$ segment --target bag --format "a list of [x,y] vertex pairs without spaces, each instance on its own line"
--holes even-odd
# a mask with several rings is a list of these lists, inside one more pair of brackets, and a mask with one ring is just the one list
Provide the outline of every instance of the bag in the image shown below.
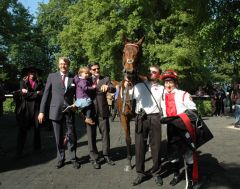
[[[196,137],[195,148],[196,150],[198,148],[209,141],[213,138],[213,135],[205,123],[199,115],[198,117],[198,114],[192,110],[188,110],[184,113],[186,113],[191,121],[192,125],[195,129],[196,133]],[[171,124],[171,126],[173,126],[181,130],[186,130],[186,127],[185,127],[183,122],[179,116],[173,116],[169,117],[166,117],[161,119],[161,123],[166,124]],[[187,141],[184,137],[183,135],[183,139],[186,141]],[[190,146],[189,146],[190,148],[192,147]],[[188,144],[190,144],[189,142]]]
[[209,141],[213,138],[213,135],[203,120],[201,120],[201,127],[197,126],[196,127],[196,148],[198,148],[204,144]]
[[195,127],[196,135],[196,145],[195,143],[196,148],[198,148],[209,141],[213,138],[213,135],[205,123],[202,119],[197,113],[192,110],[187,110],[185,113],[188,115],[192,123],[192,126]]

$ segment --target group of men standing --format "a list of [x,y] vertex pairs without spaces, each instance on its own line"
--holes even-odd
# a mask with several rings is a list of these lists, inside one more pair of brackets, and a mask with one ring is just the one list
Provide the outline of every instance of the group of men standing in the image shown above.
[[[150,66],[148,79],[136,84],[133,88],[134,92],[132,98],[136,100],[135,137],[136,170],[137,176],[132,185],[137,185],[144,181],[146,177],[145,172],[145,159],[146,147],[148,139],[150,145],[153,164],[151,171],[153,177],[157,185],[161,186],[163,183],[161,176],[161,140],[162,130],[160,121],[163,113],[164,117],[170,117],[179,116],[184,126],[184,137],[182,130],[174,126],[170,119],[167,123],[167,129],[169,149],[173,155],[171,160],[174,174],[174,176],[170,184],[174,186],[180,181],[179,164],[180,159],[183,157],[187,163],[188,173],[189,178],[188,189],[194,188],[198,181],[197,158],[194,145],[196,140],[194,130],[189,124],[189,117],[185,114],[186,110],[196,110],[196,106],[187,92],[177,89],[178,81],[177,73],[171,70],[164,71],[162,75],[159,66]],[[70,63],[69,59],[65,57],[60,57],[58,64],[59,71],[49,74],[47,80],[44,91],[42,85],[35,80],[32,83],[29,73],[27,81],[22,84],[21,91],[29,100],[29,106],[32,99],[39,99],[35,108],[39,109],[31,116],[35,120],[36,136],[39,128],[38,124],[42,124],[45,119],[47,110],[49,108],[49,118],[52,123],[56,142],[57,154],[57,168],[63,168],[65,160],[65,145],[67,145],[70,159],[74,168],[78,169],[80,166],[76,154],[77,141],[74,123],[74,117],[75,113],[73,109],[64,110],[69,106],[73,104],[76,91],[74,80],[74,75],[69,73]],[[110,156],[110,131],[109,118],[110,114],[106,96],[107,92],[113,93],[117,90],[112,84],[109,78],[100,74],[100,66],[97,62],[88,66],[92,76],[89,81],[98,83],[96,89],[92,96],[94,107],[93,115],[95,124],[86,126],[89,154],[93,168],[100,169],[99,155],[96,143],[97,126],[99,128],[102,138],[102,151],[104,159],[109,165],[115,165]],[[24,119],[26,123],[22,127],[23,131],[19,132],[19,141],[18,153],[21,154],[25,140],[28,127],[30,126],[22,114],[18,119]],[[40,138],[36,143],[36,148],[40,148]],[[163,79],[164,86],[160,85],[158,80]],[[64,131],[65,127],[67,131],[65,135]],[[127,86],[130,81],[126,81]]]
[[[57,168],[60,168],[64,166],[65,159],[64,140],[64,127],[67,127],[66,139],[71,161],[72,161],[74,168],[79,168],[80,166],[76,156],[76,147],[77,143],[76,138],[76,134],[74,124],[74,111],[70,109],[64,112],[63,111],[65,108],[73,104],[75,93],[75,84],[73,80],[74,76],[69,73],[70,63],[69,59],[65,57],[60,57],[58,65],[59,71],[54,73],[49,74],[46,84],[41,103],[38,118],[39,123],[42,123],[45,117],[44,111],[45,112],[49,97],[50,99],[49,119],[52,121],[56,142],[57,150]],[[86,130],[87,128],[88,144],[90,157],[92,164],[95,169],[99,169],[100,167],[98,150],[96,144],[96,140],[97,126],[98,124],[102,139],[103,155],[105,160],[110,166],[115,164],[110,158],[110,138],[109,134],[110,130],[109,123],[109,113],[106,96],[107,92],[115,93],[115,88],[111,83],[109,78],[104,76],[100,75],[100,67],[98,63],[94,63],[89,66],[90,71],[97,83],[96,91],[93,95],[93,99],[95,107],[95,112],[93,111],[95,115],[96,120],[96,124],[92,125],[87,125]]]

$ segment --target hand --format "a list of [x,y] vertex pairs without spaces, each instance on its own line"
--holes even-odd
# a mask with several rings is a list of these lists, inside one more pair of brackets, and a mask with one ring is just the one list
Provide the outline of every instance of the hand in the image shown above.
[[108,85],[102,85],[100,89],[102,92],[107,92],[108,88]]
[[74,113],[75,112],[79,109],[78,108],[74,103],[72,106],[71,104],[71,109]]
[[45,119],[44,113],[39,113],[38,118],[39,123],[42,124]]
[[132,86],[132,82],[128,80],[125,80],[124,83],[124,87],[126,88],[128,86]]
[[27,81],[28,80],[28,76],[26,76],[22,79],[25,81]]
[[22,89],[22,93],[25,94],[29,91],[26,89]]

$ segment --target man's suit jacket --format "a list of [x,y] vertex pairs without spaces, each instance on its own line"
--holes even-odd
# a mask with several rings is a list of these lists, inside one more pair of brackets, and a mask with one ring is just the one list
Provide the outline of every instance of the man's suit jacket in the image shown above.
[[[110,115],[109,108],[107,100],[107,92],[113,93],[117,90],[116,89],[111,82],[109,77],[105,76],[100,76],[99,79],[99,81],[96,88],[96,95],[94,99],[95,108],[98,115],[98,116],[103,117],[109,117]],[[108,91],[104,92],[103,92],[100,90],[102,85],[108,85]]]
[[75,85],[73,81],[73,75],[69,73],[68,76],[68,82],[66,90],[62,80],[60,72],[56,72],[54,73],[50,73],[47,80],[45,88],[40,107],[40,113],[44,113],[46,109],[47,105],[48,98],[51,97],[50,102],[49,119],[58,121],[62,119],[62,118],[63,112],[62,114],[63,109],[67,107],[68,105],[72,105],[73,104],[73,100],[75,93]]

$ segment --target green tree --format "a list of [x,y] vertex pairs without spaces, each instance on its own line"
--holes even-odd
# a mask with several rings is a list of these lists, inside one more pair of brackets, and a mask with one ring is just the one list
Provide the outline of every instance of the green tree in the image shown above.
[[1,65],[3,65],[1,79],[10,82],[17,82],[17,76],[21,74],[21,70],[25,67],[32,66],[36,66],[40,68],[46,67],[47,54],[44,49],[44,44],[42,36],[38,33],[38,28],[34,26],[33,17],[28,11],[22,4],[15,0],[2,0],[0,6],[0,13],[1,17],[0,30],[0,57]]
[[205,62],[208,62],[208,66],[211,72],[211,76],[214,82],[218,81],[230,83],[230,82],[239,81],[239,65],[240,55],[239,50],[240,46],[240,17],[239,2],[235,0],[223,0],[219,1],[215,0],[211,0],[209,4],[209,19],[204,22],[201,29],[199,31],[199,39],[202,45]]
[[56,68],[56,60],[58,56],[62,55],[61,49],[59,44],[58,35],[63,29],[63,28],[68,22],[68,20],[66,16],[64,16],[68,8],[71,4],[75,2],[76,1],[64,0],[50,0],[48,4],[46,4],[40,3],[39,5],[36,26],[41,34],[42,39],[45,43],[45,48],[46,54],[48,58],[48,66],[51,70],[55,70]]
[[184,0],[180,1],[176,0],[151,0],[147,1],[141,0],[132,1],[128,0],[95,0],[89,1],[85,0],[77,1],[52,0],[46,5],[41,5],[37,22],[47,42],[48,56],[49,60],[53,63],[54,58],[61,54],[69,56],[73,63],[72,69],[75,70],[81,65],[94,61],[100,62],[104,73],[111,75],[114,79],[121,79],[121,58],[123,46],[122,35],[124,32],[130,40],[136,40],[145,35],[145,41],[143,45],[142,68],[141,72],[146,73],[146,67],[152,64],[159,64],[163,70],[169,69],[173,69],[177,71],[180,78],[181,88],[189,90],[194,90],[200,85],[206,85],[213,82],[221,81],[230,82],[232,78],[236,81],[239,77],[239,25],[240,21],[237,0],[203,0],[195,1]]

